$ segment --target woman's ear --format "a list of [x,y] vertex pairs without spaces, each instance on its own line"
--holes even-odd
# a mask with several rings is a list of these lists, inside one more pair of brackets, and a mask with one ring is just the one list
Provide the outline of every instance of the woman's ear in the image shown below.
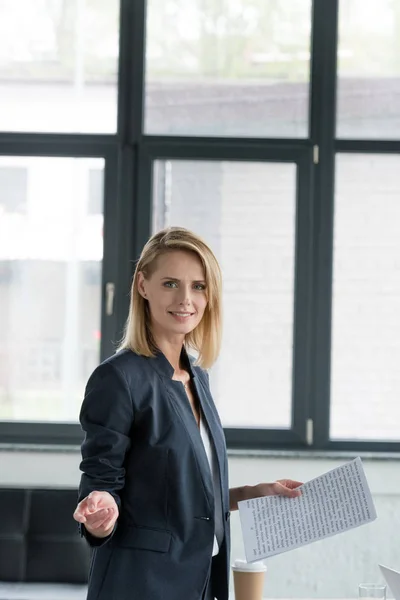
[[145,287],[145,279],[144,275],[142,271],[139,271],[138,274],[138,290],[140,294],[143,298],[147,298],[147,295]]

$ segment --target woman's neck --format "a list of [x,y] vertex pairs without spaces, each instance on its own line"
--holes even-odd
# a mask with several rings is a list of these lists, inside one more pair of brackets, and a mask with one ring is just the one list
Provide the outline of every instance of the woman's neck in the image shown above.
[[181,355],[182,349],[184,342],[184,336],[179,336],[179,339],[172,340],[160,339],[155,336],[155,342],[160,351],[161,351],[173,367],[175,372],[179,372],[181,369]]

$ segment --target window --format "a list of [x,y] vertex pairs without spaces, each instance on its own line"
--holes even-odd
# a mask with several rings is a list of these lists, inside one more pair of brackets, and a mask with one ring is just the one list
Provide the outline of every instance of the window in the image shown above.
[[6,161],[0,159],[0,216],[5,213],[24,214],[27,210],[27,169],[13,166],[6,166]]
[[[102,215],[89,215],[85,209],[89,186],[90,173],[94,166],[100,174],[104,161],[99,159],[46,158],[19,157],[20,171],[28,173],[28,211],[18,220],[11,214],[4,214],[0,221],[0,258],[3,272],[9,276],[1,284],[0,305],[0,419],[14,421],[76,421],[86,380],[100,359],[101,290],[100,281],[103,254]],[[88,283],[85,273],[87,263],[97,272],[97,285]]]
[[0,27],[0,131],[76,132],[107,133],[116,131],[119,1],[115,0],[100,2],[96,0],[55,0],[51,2],[24,0],[2,0]]
[[388,0],[340,0],[340,7],[338,69],[338,110],[337,133],[339,138],[375,139],[399,138],[400,132],[400,62],[399,58],[400,48],[400,14],[397,1]]
[[88,205],[88,214],[93,215],[103,215],[104,184],[104,177],[102,169],[89,169],[89,182]]
[[277,0],[222,2],[215,0],[206,3],[199,0],[149,0],[147,9],[146,88],[145,132],[150,134],[212,136],[285,137],[306,137],[308,129],[308,112],[311,29],[311,0]]
[[399,391],[399,298],[400,90],[399,1],[378,0],[111,0],[2,0],[0,31],[0,440],[79,444],[82,435],[77,420],[87,378],[98,363],[113,354],[121,338],[129,306],[129,294],[135,262],[151,233],[169,225],[184,225],[206,238],[221,262],[224,280],[224,328],[222,353],[209,375],[230,448],[368,451],[400,451],[395,416]]
[[[294,260],[296,193],[296,165],[282,164],[176,161],[157,161],[155,168],[156,179],[153,216],[155,229],[166,226],[181,225],[199,233],[211,245],[221,265],[224,278],[224,340],[220,358],[211,372],[212,384],[222,421],[226,427],[291,427],[291,396]],[[261,397],[274,399],[272,403],[259,401]],[[236,374],[235,379],[228,376],[233,370]],[[261,372],[263,384],[259,386]]]
[[400,156],[358,155],[338,155],[337,162],[335,212],[332,366],[331,399],[331,434],[332,438],[383,440],[398,440],[398,400],[400,392],[400,312]]

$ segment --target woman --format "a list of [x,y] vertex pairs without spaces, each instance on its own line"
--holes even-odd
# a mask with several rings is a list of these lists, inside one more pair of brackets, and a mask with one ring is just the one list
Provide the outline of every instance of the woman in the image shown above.
[[[223,430],[210,392],[207,371],[217,357],[221,339],[221,272],[214,254],[200,238],[183,228],[170,228],[157,233],[145,245],[135,271],[131,293],[131,303],[123,342],[118,352],[99,366],[89,378],[80,416],[85,438],[82,447],[81,480],[78,505],[73,517],[80,523],[81,533],[94,548],[89,583],[88,600],[228,600],[229,558],[229,511],[237,510],[238,501],[266,495],[280,494],[292,497],[299,495],[299,482],[285,480],[275,483],[229,489],[226,450]],[[189,348],[195,350],[198,356],[196,361],[186,353]]]

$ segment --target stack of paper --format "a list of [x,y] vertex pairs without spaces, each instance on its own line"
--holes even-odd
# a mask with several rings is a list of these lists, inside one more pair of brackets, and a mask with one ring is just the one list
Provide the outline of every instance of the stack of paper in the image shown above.
[[376,513],[360,457],[352,461],[308,482],[301,486],[302,495],[296,498],[287,498],[280,496],[270,496],[239,502],[240,518],[247,562],[252,562],[285,552],[368,523],[376,519]]

